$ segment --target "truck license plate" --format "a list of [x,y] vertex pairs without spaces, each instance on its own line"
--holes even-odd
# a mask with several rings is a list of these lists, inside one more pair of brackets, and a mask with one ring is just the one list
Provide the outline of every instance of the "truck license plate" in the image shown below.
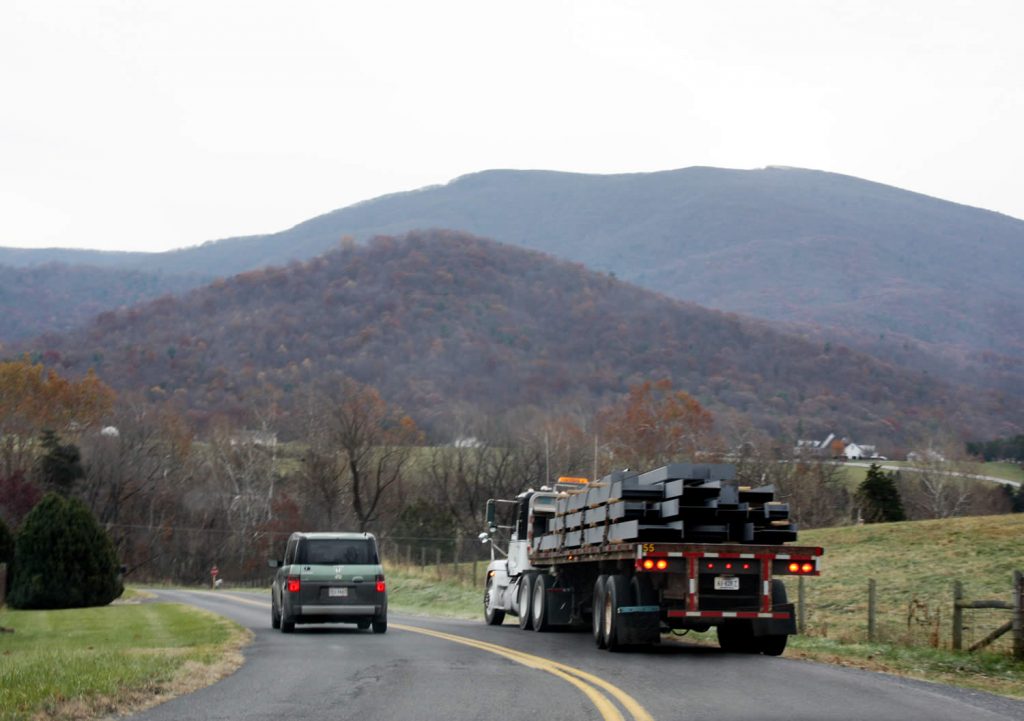
[[736,576],[716,576],[714,579],[714,590],[731,591],[738,591],[740,588],[740,579]]
[[348,588],[344,587],[330,587],[328,590],[329,597],[347,597],[348,593]]

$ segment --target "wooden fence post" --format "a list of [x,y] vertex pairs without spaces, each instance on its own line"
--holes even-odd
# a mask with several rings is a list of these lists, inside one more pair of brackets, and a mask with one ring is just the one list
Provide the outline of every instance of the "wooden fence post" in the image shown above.
[[461,579],[461,574],[459,566],[459,553],[460,549],[459,544],[459,538],[456,536],[453,542],[453,548],[452,565],[454,576],[459,579]]
[[442,578],[442,551],[439,546],[436,550],[436,566],[437,576],[439,580]]
[[952,643],[952,650],[957,651],[962,650],[963,636],[963,587],[961,581],[954,581],[953,586]]
[[875,579],[869,579],[868,586],[868,642],[874,642],[876,634],[876,583]]
[[0,563],[0,609],[5,605],[6,597],[6,589],[7,567],[7,563]]
[[426,547],[421,547],[420,560],[420,567],[423,568],[426,566]]
[[1024,575],[1020,570],[1016,570],[1013,575],[1014,583],[1013,616],[1013,655],[1016,660],[1020,661],[1024,661]]

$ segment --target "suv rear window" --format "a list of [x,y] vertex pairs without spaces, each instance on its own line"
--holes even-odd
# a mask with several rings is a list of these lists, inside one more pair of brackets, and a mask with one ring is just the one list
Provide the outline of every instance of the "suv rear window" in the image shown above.
[[378,565],[376,550],[372,541],[361,539],[348,540],[344,539],[305,539],[299,546],[296,563],[312,565]]

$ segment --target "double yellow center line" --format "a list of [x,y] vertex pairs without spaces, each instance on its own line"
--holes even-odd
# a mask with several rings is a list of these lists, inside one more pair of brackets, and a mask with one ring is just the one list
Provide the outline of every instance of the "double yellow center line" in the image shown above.
[[[549,659],[487,642],[421,627],[397,623],[389,623],[390,628],[424,635],[467,646],[499,655],[524,666],[549,673],[579,689],[593,704],[605,721],[626,721],[619,706],[635,721],[654,721],[650,713],[631,696],[606,680],[580,669]],[[264,607],[270,606],[267,601],[259,601],[222,593],[215,595],[245,604]],[[618,707],[612,699],[618,702]]]
[[389,627],[430,636],[497,654],[522,665],[549,673],[577,687],[595,706],[605,721],[626,721],[618,707],[610,700],[609,696],[615,699],[635,721],[654,721],[652,716],[632,697],[606,680],[577,668],[545,658],[490,643],[420,627],[392,623]]

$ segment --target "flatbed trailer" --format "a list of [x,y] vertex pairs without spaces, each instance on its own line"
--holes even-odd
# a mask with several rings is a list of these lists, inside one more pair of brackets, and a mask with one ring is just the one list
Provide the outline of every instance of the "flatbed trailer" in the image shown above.
[[[819,560],[825,551],[819,547],[773,544],[655,541],[626,541],[584,544],[539,550],[540,538],[549,539],[552,527],[565,534],[565,525],[553,521],[552,508],[562,507],[561,517],[567,517],[565,492],[545,490],[524,492],[516,500],[516,517],[506,558],[491,557],[484,600],[485,620],[491,624],[502,623],[507,612],[518,617],[520,628],[544,631],[558,627],[590,624],[597,647],[614,650],[626,646],[659,643],[662,633],[672,630],[705,631],[715,626],[723,650],[776,655],[783,653],[788,636],[797,633],[794,606],[788,602],[783,576],[819,576]],[[662,530],[648,525],[653,535],[663,535]]]

